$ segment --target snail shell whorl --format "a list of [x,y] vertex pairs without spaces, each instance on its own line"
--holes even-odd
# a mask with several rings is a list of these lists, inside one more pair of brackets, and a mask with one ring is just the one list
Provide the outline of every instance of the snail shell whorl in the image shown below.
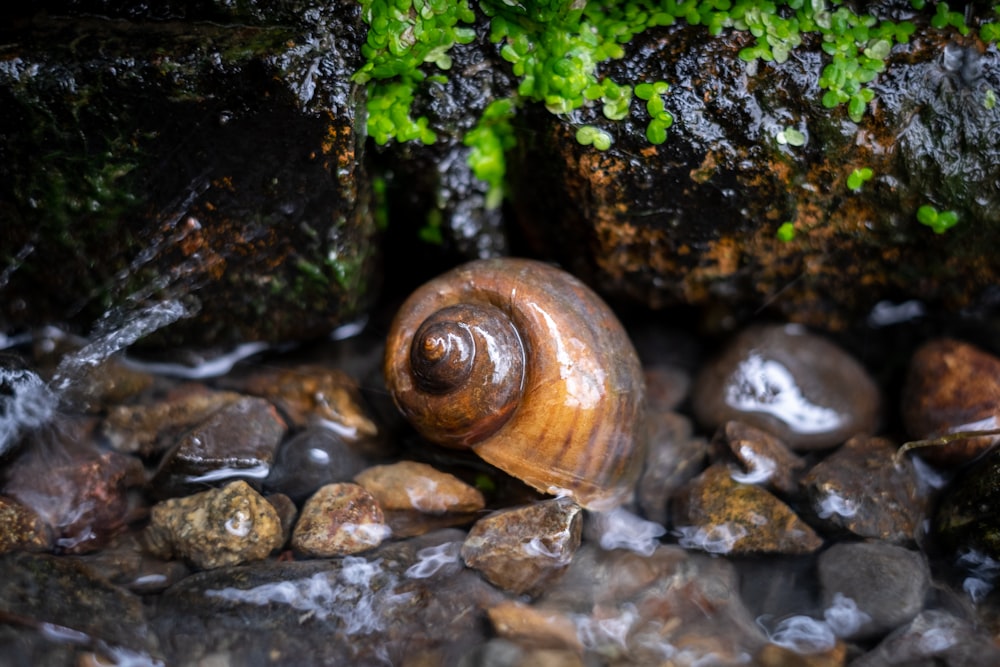
[[471,447],[481,458],[543,492],[573,495],[581,504],[600,510],[623,503],[632,489],[644,459],[644,383],[636,351],[617,318],[600,298],[570,274],[535,260],[507,259],[473,260],[419,287],[404,303],[394,321],[387,339],[385,371],[387,385],[403,415],[429,440],[452,447]]

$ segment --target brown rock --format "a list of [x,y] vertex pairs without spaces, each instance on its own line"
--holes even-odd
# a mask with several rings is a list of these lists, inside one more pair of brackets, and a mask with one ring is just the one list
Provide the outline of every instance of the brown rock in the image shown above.
[[377,428],[364,407],[356,381],[342,370],[315,364],[308,364],[286,369],[266,369],[259,371],[237,383],[241,391],[266,398],[277,405],[295,427],[303,428],[312,420],[322,420],[330,423],[337,433],[345,438],[354,440],[377,435]]
[[22,550],[33,551],[46,551],[52,547],[52,537],[50,529],[34,511],[9,497],[0,496],[0,553]]
[[337,483],[323,486],[307,501],[296,524],[292,538],[292,546],[294,550],[308,556],[326,557],[358,553],[378,546],[389,534],[382,512],[373,496],[359,485],[347,483]]
[[164,457],[151,484],[153,493],[158,496],[179,495],[208,483],[227,481],[234,479],[261,480],[267,477],[277,449],[288,428],[270,401],[255,397],[242,396],[231,402],[227,402],[185,433]]
[[430,465],[411,461],[402,461],[397,463],[370,467],[357,475],[354,480],[374,496],[382,509],[387,511],[412,510],[430,514],[474,512],[483,509],[485,502],[481,492],[452,475],[439,471]]
[[582,525],[581,507],[568,498],[557,498],[522,507],[500,511],[481,519],[472,527],[460,553],[467,566],[480,571],[487,580],[499,587],[517,594],[537,594],[556,581],[570,563],[581,541]]
[[646,417],[648,440],[645,465],[636,489],[636,499],[646,518],[666,526],[668,515],[668,500],[675,492],[702,470],[708,448],[703,438],[693,436],[693,426],[688,418],[678,413],[671,412],[649,411]]
[[102,425],[102,432],[112,447],[118,451],[149,456],[172,445],[185,430],[207,418],[210,414],[239,399],[241,395],[231,392],[214,392],[199,384],[187,383],[174,390],[166,400],[139,405],[120,405],[111,407]]
[[719,428],[712,441],[713,451],[716,457],[735,458],[746,472],[735,479],[744,483],[759,484],[782,493],[791,494],[797,490],[798,485],[797,480],[798,474],[805,466],[805,462],[789,450],[785,443],[767,432],[739,421],[729,421]]
[[858,436],[850,440],[835,452],[811,469],[801,481],[813,511],[819,519],[840,530],[846,530],[860,537],[874,538],[895,543],[906,543],[915,540],[918,525],[924,514],[926,499],[920,493],[920,484],[911,461],[904,459],[898,462],[894,458],[898,447],[885,438]]
[[877,425],[880,407],[880,396],[878,388],[865,369],[845,351],[825,338],[809,333],[802,326],[753,326],[743,331],[698,373],[692,395],[692,406],[699,423],[712,430],[730,420],[739,420],[770,432],[796,450],[820,449],[840,444],[855,434],[873,432]]
[[823,543],[813,530],[786,505],[764,489],[735,481],[727,465],[713,464],[687,486],[687,490],[678,496],[673,523],[682,535],[681,546],[697,548],[714,553],[780,553],[795,554],[810,553],[818,549]]
[[513,600],[507,600],[488,609],[488,617],[498,636],[528,647],[539,648],[570,649],[583,652],[577,635],[576,626],[568,615],[560,611],[541,609]]
[[759,667],[842,667],[846,664],[847,648],[843,641],[837,641],[833,648],[822,652],[805,654],[776,644],[770,643],[764,646],[756,655],[753,664]]
[[2,492],[34,511],[52,530],[56,548],[67,553],[84,553],[99,548],[111,537],[123,529],[130,518],[129,489],[144,483],[145,475],[141,463],[135,458],[111,451],[103,451],[94,446],[93,420],[60,420],[55,428],[38,431],[29,440],[19,457],[5,469],[7,480]]
[[186,497],[170,499],[157,504],[152,508],[150,522],[144,535],[148,547],[153,554],[161,558],[182,557],[203,570],[261,560],[283,544],[280,519],[273,506],[241,479],[218,489],[213,489]]
[[[996,429],[1000,426],[1000,359],[970,344],[952,339],[941,339],[928,342],[918,349],[911,360],[902,395],[902,415],[906,431],[915,439],[928,439],[954,432]],[[1000,440],[996,433],[986,436],[961,439],[942,446],[924,447],[916,450],[919,456],[937,465],[954,465],[970,460]]]

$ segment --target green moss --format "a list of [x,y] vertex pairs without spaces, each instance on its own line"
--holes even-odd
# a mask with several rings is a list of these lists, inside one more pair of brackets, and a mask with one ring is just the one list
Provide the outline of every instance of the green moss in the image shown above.
[[[602,63],[625,56],[624,45],[641,32],[679,22],[703,26],[713,36],[728,30],[748,32],[755,39],[738,54],[741,60],[783,63],[802,45],[807,35],[818,41],[827,59],[818,82],[823,107],[843,107],[854,122],[860,122],[875,94],[872,88],[894,46],[908,42],[916,27],[911,21],[880,21],[870,14],[858,13],[838,0],[478,0],[477,8],[487,16],[490,37],[518,80],[515,98],[495,101],[463,141],[472,148],[468,160],[476,176],[488,184],[487,206],[495,207],[502,197],[505,165],[503,153],[514,145],[508,122],[519,105],[534,101],[572,122],[574,111],[599,104],[606,120],[619,121],[631,115],[634,97],[644,102],[647,119],[646,137],[652,145],[665,142],[674,119],[669,110],[669,82],[618,82],[597,74]],[[432,144],[438,136],[426,117],[412,118],[412,106],[418,87],[451,67],[450,48],[474,40],[475,9],[465,0],[360,0],[369,31],[362,52],[366,60],[353,79],[368,86],[368,132],[378,144],[416,140]],[[967,34],[971,31],[962,13],[951,10],[947,3],[912,0],[911,6],[924,12],[933,28]],[[611,133],[593,126],[577,127],[576,139],[603,151],[612,145]],[[786,128],[777,139],[786,146],[803,145],[806,136],[796,128]],[[994,41],[1000,36],[1000,22],[986,20],[977,26],[983,40]],[[1000,18],[1000,3],[993,11]]]

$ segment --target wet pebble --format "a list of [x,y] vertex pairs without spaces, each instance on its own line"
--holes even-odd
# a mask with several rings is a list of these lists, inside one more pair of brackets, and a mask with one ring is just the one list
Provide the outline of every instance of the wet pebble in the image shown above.
[[[571,650],[578,642],[590,656],[598,655],[614,664],[632,665],[687,664],[735,665],[746,664],[750,656],[763,645],[765,638],[737,594],[738,578],[732,564],[724,560],[686,551],[676,546],[662,545],[646,557],[627,550],[606,551],[586,543],[577,554],[564,576],[544,593],[534,605],[536,612],[549,614],[547,640],[556,645],[565,635],[565,617],[576,627],[576,642],[565,646]],[[531,642],[532,635],[527,631],[508,636]]]
[[276,450],[287,430],[286,425],[271,403],[263,399],[252,397],[241,397],[234,401],[227,403],[187,431],[165,455],[151,483],[153,494],[160,498],[184,494],[211,484],[240,479],[246,480],[257,486],[269,475]]
[[[914,439],[927,439],[953,432],[998,429],[1000,422],[1000,359],[970,344],[953,339],[937,339],[922,345],[912,357],[903,390],[901,411],[906,430]],[[972,459],[1000,440],[1000,436],[991,435],[958,440],[943,446],[924,447],[915,451],[920,457],[939,465],[955,465]]]
[[145,529],[144,537],[149,551],[158,557],[166,559],[177,557],[187,560],[200,569],[208,569],[260,560],[282,546],[282,529],[280,519],[274,507],[244,481],[238,480],[223,487],[184,497],[168,499],[155,505],[151,510],[150,525]]
[[650,411],[661,412],[668,412],[677,409],[687,397],[691,384],[690,374],[676,366],[663,364],[644,367],[644,377],[646,385],[646,396],[647,406]]
[[354,480],[374,495],[383,510],[414,511],[431,514],[454,512],[464,513],[480,511],[486,505],[481,492],[452,475],[438,470],[427,464],[411,461],[401,461],[397,463],[370,467],[357,475]]
[[102,434],[113,449],[125,453],[136,453],[143,457],[149,457],[168,448],[176,442],[184,432],[224,406],[239,400],[240,395],[235,393],[210,391],[202,384],[187,383],[174,389],[164,400],[136,405],[119,405],[111,407],[102,424]]
[[898,447],[889,440],[877,437],[856,436],[814,467],[804,476],[801,483],[814,513],[819,521],[838,531],[847,531],[859,537],[880,539],[900,544],[914,542],[919,524],[924,516],[926,500],[920,492],[921,485],[912,462],[904,458],[897,462],[894,458]]
[[[102,661],[96,664],[156,664],[159,654],[156,638],[150,629],[142,601],[138,596],[110,583],[81,562],[71,558],[21,552],[0,556],[0,613],[4,618],[4,627],[13,622],[18,631],[14,641],[3,643],[2,663],[12,665],[84,665],[87,657],[97,653]],[[63,655],[61,651],[50,652],[54,645],[71,645],[72,659],[61,661],[43,659],[47,655]]]
[[733,477],[739,482],[760,485],[782,494],[792,494],[798,490],[798,480],[799,474],[805,466],[805,461],[794,453],[778,438],[763,430],[739,421],[728,421],[717,430],[712,442],[713,456],[718,460],[736,459],[742,471]]
[[856,360],[835,344],[796,325],[756,326],[744,330],[718,356],[703,367],[696,378],[692,394],[692,407],[699,422],[712,431],[729,420],[739,420],[769,431],[796,450],[820,449],[840,444],[852,435],[874,431],[878,421],[880,400],[878,388],[867,372]]
[[131,532],[117,536],[103,549],[97,552],[77,557],[96,574],[110,582],[138,594],[159,593],[191,574],[190,568],[180,560],[163,560],[149,554],[141,538],[141,533]]
[[293,532],[291,545],[295,551],[306,556],[319,557],[328,557],[358,553],[374,548],[390,535],[391,531],[385,522],[383,514],[375,498],[360,485],[349,483],[336,483],[322,487],[305,503]]
[[927,610],[919,614],[904,626],[897,629],[884,639],[872,650],[851,663],[851,667],[893,667],[904,665],[911,667],[981,667],[1000,664],[1000,647],[971,623],[942,610]]
[[791,508],[765,489],[736,481],[730,468],[723,464],[713,464],[687,486],[675,499],[673,522],[682,546],[723,554],[772,553],[796,554],[809,553],[818,549],[823,542],[813,529],[794,513]]
[[315,364],[305,364],[286,369],[278,368],[267,368],[235,381],[234,385],[244,392],[263,397],[276,404],[294,427],[303,428],[318,420],[345,438],[355,440],[374,437],[378,430],[364,406],[356,381],[342,370]]
[[9,497],[0,496],[0,553],[6,553],[19,550],[34,551],[46,551],[50,549],[53,541],[50,529],[36,512]]
[[110,537],[124,529],[131,516],[129,490],[139,486],[145,481],[145,474],[140,461],[113,451],[104,451],[94,446],[93,421],[88,419],[59,419],[57,427],[36,431],[18,457],[5,470],[7,480],[2,491],[36,513],[52,530],[55,549],[68,553],[84,553],[102,547]]
[[636,500],[642,512],[648,519],[663,525],[667,523],[669,498],[703,469],[707,451],[707,443],[703,438],[694,436],[692,421],[685,416],[675,412],[649,411],[647,417],[648,446],[646,452],[646,462],[636,488]]
[[882,542],[862,542],[858,543],[840,543],[823,552],[818,560],[818,572],[825,608],[836,608],[836,635],[846,638],[857,639],[878,637],[910,621],[922,610],[930,584],[930,571],[925,558],[921,553]]
[[510,640],[520,646],[528,648],[569,649],[581,653],[583,649],[577,634],[577,627],[569,614],[557,610],[537,608],[517,600],[506,600],[488,609],[488,617],[494,630],[499,637]]
[[582,531],[582,508],[569,498],[556,498],[521,507],[501,510],[479,520],[472,527],[462,547],[461,554],[467,566],[481,572],[486,579],[498,587],[516,594],[536,595],[557,579],[570,563],[581,541]]
[[284,493],[298,503],[303,502],[317,490],[326,484],[352,481],[355,475],[369,465],[352,444],[334,431],[320,425],[314,425],[282,443],[277,452],[269,475],[264,482],[264,489]]
[[305,667],[333,665],[455,665],[475,647],[486,642],[486,611],[505,597],[472,571],[463,568],[456,552],[464,533],[448,530],[404,541],[387,543],[369,553],[338,558],[291,562],[271,561],[250,567],[225,568],[194,574],[156,599],[150,619],[159,638],[168,665],[219,664],[239,665],[290,664]]

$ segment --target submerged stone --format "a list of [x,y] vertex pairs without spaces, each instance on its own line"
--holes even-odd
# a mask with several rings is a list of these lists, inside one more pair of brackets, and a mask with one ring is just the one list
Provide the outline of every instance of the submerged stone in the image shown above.
[[[914,439],[930,439],[956,432],[984,431],[1000,429],[1000,359],[967,342],[945,338],[930,341],[921,346],[912,357],[903,390],[901,410],[906,430]],[[1000,441],[1000,435],[990,434],[959,439],[944,445],[918,448],[913,454],[939,465],[956,465],[971,460]]]
[[758,325],[745,329],[726,345],[722,351],[699,372],[693,392],[692,408],[703,426],[713,429],[730,420],[739,420],[772,433],[796,450],[820,449],[839,444],[855,434],[873,432],[879,420],[880,398],[878,388],[865,369],[845,351],[830,341],[795,325],[773,326]]
[[176,495],[202,488],[207,484],[222,483],[236,479],[244,479],[256,486],[269,475],[276,451],[287,430],[287,426],[270,402],[256,397],[240,396],[225,403],[183,434],[172,448],[164,456],[151,483],[153,493],[160,498]]
[[802,478],[801,483],[813,513],[818,521],[836,530],[847,531],[859,537],[877,539],[899,544],[909,544],[917,539],[918,528],[924,517],[927,501],[912,461],[895,459],[897,445],[884,438],[858,436],[850,440],[828,457],[816,465]]
[[828,622],[834,619],[836,635],[850,639],[879,637],[913,619],[923,608],[931,583],[929,566],[921,553],[881,542],[839,543],[822,553],[818,561],[818,574],[822,586],[824,605],[828,609],[837,606],[838,614],[828,614]]
[[323,486],[306,502],[296,523],[292,537],[292,548],[303,555],[315,557],[328,557],[359,553],[376,547],[392,533],[385,523],[383,513],[374,497],[360,485],[348,483],[339,483]]
[[724,464],[713,464],[679,493],[674,502],[673,524],[683,546],[720,554],[774,553],[797,554],[809,553],[818,550],[823,542],[813,529],[794,513],[791,508],[763,488],[735,481],[731,470]]
[[367,555],[297,562],[268,562],[249,567],[231,567],[200,573],[176,585],[155,602],[150,617],[170,664],[193,664],[223,655],[230,664],[295,665],[318,667],[327,665],[456,664],[474,647],[485,641],[485,609],[500,602],[504,597],[473,572],[463,569],[457,551],[464,534],[458,531],[442,531],[435,534],[383,546]]
[[581,542],[583,509],[569,498],[557,498],[522,507],[498,511],[476,522],[470,531],[462,547],[462,557],[467,566],[481,572],[486,579],[498,587],[516,594],[538,595],[555,582],[570,563]]
[[283,534],[280,518],[273,506],[241,479],[220,488],[180,498],[172,498],[157,504],[151,509],[150,522],[144,533],[145,544],[153,554],[166,559],[176,557],[184,559],[201,569],[210,569],[264,559],[283,544]]

